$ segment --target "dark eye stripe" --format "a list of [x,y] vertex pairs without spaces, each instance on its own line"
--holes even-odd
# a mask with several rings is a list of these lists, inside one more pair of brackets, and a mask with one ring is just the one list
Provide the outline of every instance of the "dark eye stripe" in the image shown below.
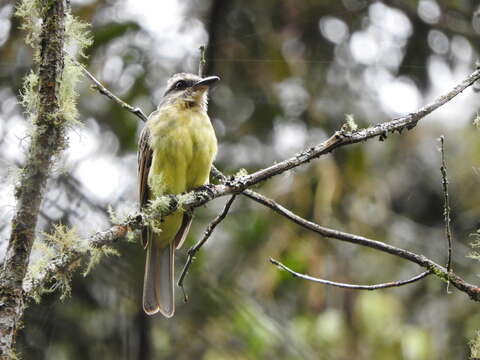
[[175,90],[183,90],[193,85],[196,82],[193,80],[178,80],[167,90],[165,94],[167,94]]
[[180,80],[176,82],[175,87],[177,89],[184,89],[188,86],[187,85],[186,81],[182,80]]

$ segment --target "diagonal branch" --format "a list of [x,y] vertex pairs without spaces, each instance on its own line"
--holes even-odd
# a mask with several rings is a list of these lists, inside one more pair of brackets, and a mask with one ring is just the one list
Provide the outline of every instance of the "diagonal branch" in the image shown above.
[[[434,111],[454,98],[475,82],[480,79],[480,69],[478,68],[447,93],[438,97],[432,102],[424,106],[415,112],[402,117],[378,124],[367,128],[352,132],[341,130],[336,132],[326,140],[318,145],[305,150],[292,157],[239,179],[236,184],[232,184],[231,193],[238,193],[253,185],[257,184],[270,178],[306,163],[314,159],[331,152],[336,149],[344,146],[362,142],[374,138],[384,141],[389,133],[401,132],[406,129],[409,130],[413,129],[419,121]],[[97,90],[117,103],[122,107],[139,117],[142,121],[146,121],[146,117],[140,109],[132,107],[124,102],[114,95],[99,82],[88,70],[81,66],[81,70],[93,81]],[[220,196],[228,194],[222,192]],[[201,48],[201,54],[205,50]]]
[[338,131],[329,138],[320,144],[302,152],[289,159],[277,163],[267,168],[258,171],[244,178],[245,188],[258,183],[279,174],[331,152],[335,149],[345,146],[365,141],[377,137],[382,141],[386,139],[388,133],[401,132],[406,129],[410,130],[415,127],[419,121],[437,109],[451,100],[480,78],[480,69],[476,69],[459,84],[447,93],[439,97],[429,104],[421,108],[417,111],[406,116],[353,132]]
[[125,102],[115,95],[105,87],[101,83],[101,82],[94,77],[86,68],[72,57],[74,62],[81,70],[93,83],[92,88],[116,103],[121,107],[137,116],[141,121],[146,122],[148,118],[143,111],[139,108],[135,108]]
[[[248,188],[277,175],[299,166],[343,146],[365,141],[377,137],[381,140],[385,139],[388,133],[401,132],[405,129],[412,129],[421,119],[449,101],[480,79],[480,70],[476,69],[459,84],[450,91],[417,111],[406,116],[354,132],[338,131],[328,139],[316,146],[299,153],[293,157],[249,175],[238,177],[229,177],[224,183],[209,186],[205,189],[200,189],[187,194],[164,196],[159,202],[168,203],[166,207],[149,209],[131,214],[127,220],[104,232],[99,232],[87,241],[94,239],[100,240],[104,245],[110,244],[126,234],[127,229],[131,231],[140,229],[149,221],[167,216],[175,211],[180,207],[185,211],[204,205],[214,199],[222,196],[242,193],[247,196],[270,207],[272,200],[260,197]],[[441,279],[451,282],[456,288],[467,294],[475,301],[480,301],[480,288],[466,282],[456,274],[447,272],[445,268],[425,257],[375,240],[322,227],[299,217],[288,210],[277,206],[271,208],[301,225],[324,236],[376,249],[405,259],[415,263],[425,268]],[[40,284],[51,276],[49,271],[44,278],[38,280]],[[129,111],[142,118],[131,106]],[[61,266],[66,266],[69,261],[60,261]],[[114,231],[120,228],[126,231]]]
[[398,287],[410,284],[420,280],[431,274],[431,271],[426,271],[419,274],[409,279],[405,280],[398,281],[379,284],[369,285],[364,285],[350,284],[330,281],[314,277],[296,272],[280,262],[270,257],[269,261],[281,269],[288,272],[294,276],[302,279],[336,287],[352,289],[357,290],[375,290],[389,288],[394,287]]

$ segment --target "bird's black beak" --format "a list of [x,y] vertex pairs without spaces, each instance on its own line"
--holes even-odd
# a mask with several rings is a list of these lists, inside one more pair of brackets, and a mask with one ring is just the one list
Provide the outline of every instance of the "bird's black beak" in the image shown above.
[[192,86],[193,88],[201,86],[210,86],[220,80],[220,77],[216,76],[210,76],[200,80],[197,82]]

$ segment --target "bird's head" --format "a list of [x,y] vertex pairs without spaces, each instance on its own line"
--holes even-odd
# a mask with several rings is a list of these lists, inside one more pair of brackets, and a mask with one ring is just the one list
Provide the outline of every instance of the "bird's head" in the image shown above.
[[174,75],[168,80],[167,89],[162,100],[162,104],[181,104],[187,107],[196,107],[198,106],[205,110],[207,106],[207,95],[209,87],[221,79],[217,76],[211,76],[203,78],[197,75],[189,73],[179,73]]

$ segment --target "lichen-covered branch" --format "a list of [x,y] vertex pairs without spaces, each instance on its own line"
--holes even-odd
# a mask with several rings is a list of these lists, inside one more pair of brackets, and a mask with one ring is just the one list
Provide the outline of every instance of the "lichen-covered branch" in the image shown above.
[[[331,152],[336,149],[344,146],[362,142],[374,138],[379,138],[380,141],[384,141],[388,135],[396,132],[400,133],[405,130],[410,130],[416,126],[419,121],[434,111],[454,98],[475,82],[480,79],[480,69],[476,69],[459,84],[447,93],[439,97],[429,104],[421,108],[417,111],[406,116],[356,131],[347,131],[343,129],[335,133],[330,137],[318,145],[305,150],[288,159],[279,162],[271,166],[258,171],[235,180],[235,182],[227,183],[211,191],[210,195],[205,198],[202,205],[216,197],[234,193],[238,193],[250,187],[289,170],[304,164],[314,159]],[[129,110],[143,120],[145,120],[135,111]],[[92,77],[91,73],[87,73]]]
[[[209,191],[192,192],[190,197],[184,198],[182,204],[184,208],[192,208],[203,205],[212,200],[218,197],[230,194],[240,193],[252,186],[260,183],[272,177],[304,164],[314,159],[331,152],[336,149],[344,146],[366,141],[373,138],[378,138],[383,141],[389,133],[399,132],[400,133],[405,129],[409,130],[416,126],[419,121],[441,106],[445,104],[475,82],[480,79],[480,69],[477,69],[449,92],[439,97],[431,103],[423,107],[417,111],[406,116],[353,132],[349,132],[342,130],[338,131],[326,140],[318,145],[305,150],[286,160],[277,163],[271,166],[250,174],[229,180],[224,183],[217,185],[212,185],[208,187]],[[171,199],[172,212],[176,210],[179,202],[178,196],[173,196]]]
[[406,116],[353,132],[342,131],[338,131],[329,138],[320,144],[302,152],[289,159],[277,163],[271,166],[244,177],[242,187],[243,189],[303,164],[330,152],[337,148],[356,143],[363,142],[369,139],[378,138],[382,141],[385,140],[388,134],[397,132],[400,133],[404,130],[409,130],[415,127],[418,122],[438,108],[451,100],[475,82],[480,79],[480,69],[477,69],[450,91],[434,100],[433,102]]
[[17,205],[11,228],[11,233],[0,281],[0,358],[5,359],[11,357],[15,341],[15,337],[24,308],[22,287],[22,283],[27,270],[29,258],[33,243],[37,220],[46,182],[50,172],[53,157],[59,153],[65,146],[65,120],[61,114],[59,101],[62,75],[64,67],[63,49],[65,38],[65,12],[63,0],[40,2],[40,13],[42,17],[42,25],[39,39],[40,49],[38,61],[38,96],[36,100],[36,112],[33,119],[34,127],[25,165],[22,170],[20,178],[16,188]]
[[[425,257],[375,240],[322,227],[297,216],[274,202],[248,189],[250,187],[277,175],[308,162],[332,151],[337,148],[378,137],[382,141],[386,139],[387,135],[396,131],[400,133],[405,129],[412,129],[423,118],[452,99],[475,82],[480,79],[480,70],[477,69],[451,90],[417,111],[406,116],[356,131],[349,131],[342,129],[320,144],[304,151],[291,158],[251,174],[239,177],[223,178],[221,184],[208,186],[188,194],[164,196],[158,199],[143,213],[138,212],[133,214],[121,224],[116,225],[106,232],[108,236],[104,238],[101,232],[96,235],[99,239],[103,239],[105,244],[109,244],[125,234],[123,230],[119,232],[114,230],[119,228],[133,230],[141,229],[144,225],[168,215],[180,208],[187,210],[204,205],[214,199],[222,196],[242,193],[256,201],[264,204],[298,224],[327,237],[333,238],[376,249],[406,259],[419,265],[445,281],[449,281],[458,289],[467,294],[475,301],[480,301],[480,288],[466,282],[456,274],[450,273],[443,267]],[[42,284],[44,280],[51,278],[52,274],[47,272],[44,278],[38,279],[38,284]],[[143,120],[145,119],[136,111],[129,110]],[[69,263],[61,262],[61,267],[65,267]],[[93,75],[89,74],[92,80]]]
[[108,248],[117,240],[125,236],[128,231],[127,227],[120,225],[116,225],[107,230],[99,232],[90,237],[84,242],[87,246],[80,248],[71,247],[65,252],[54,258],[33,277],[25,279],[23,286],[25,301],[29,298],[37,298],[42,295],[42,292],[54,283],[58,274],[65,274],[74,264],[78,263],[85,257],[89,255],[96,249]]

